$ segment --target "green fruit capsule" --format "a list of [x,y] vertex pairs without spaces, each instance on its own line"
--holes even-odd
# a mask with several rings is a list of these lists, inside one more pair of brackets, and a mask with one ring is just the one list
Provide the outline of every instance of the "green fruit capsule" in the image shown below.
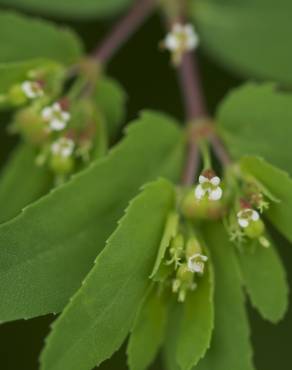
[[265,229],[265,226],[262,220],[260,219],[256,221],[251,221],[248,226],[244,229],[245,234],[250,238],[252,239],[256,239],[260,237],[263,233]]
[[63,157],[59,155],[53,155],[51,158],[50,163],[49,165],[53,172],[54,172],[58,175],[66,175],[72,172],[74,168],[75,162],[73,158],[71,157]]
[[39,145],[43,143],[47,139],[49,134],[46,123],[42,120],[39,114],[32,108],[27,108],[21,110],[16,114],[14,124],[15,129],[21,134],[26,141],[35,145]]
[[223,210],[223,206],[220,200],[215,202],[211,201],[207,198],[204,198],[200,200],[197,200],[194,195],[193,191],[190,191],[183,200],[181,208],[183,214],[186,218],[190,220],[203,219],[203,220],[208,219],[217,219],[222,216]]

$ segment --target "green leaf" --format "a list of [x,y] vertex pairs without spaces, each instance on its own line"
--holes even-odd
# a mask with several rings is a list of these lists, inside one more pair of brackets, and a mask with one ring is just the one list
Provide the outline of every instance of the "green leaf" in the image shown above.
[[[20,83],[28,78],[28,72],[35,69],[39,67],[43,67],[45,65],[51,64],[53,63],[43,60],[31,60],[33,61],[18,62],[14,63],[0,64],[0,94],[6,94],[9,89],[12,86]],[[0,102],[1,104],[1,99]]]
[[183,305],[175,301],[169,306],[167,329],[164,344],[163,352],[164,368],[168,370],[181,370],[177,363],[177,355],[176,357],[177,350],[177,346],[180,329],[181,322],[183,309]]
[[194,19],[199,30],[202,45],[214,59],[233,70],[245,76],[254,76],[260,78],[279,81],[285,84],[292,84],[292,73],[291,69],[292,53],[290,46],[290,35],[292,31],[292,25],[290,17],[292,9],[292,4],[290,0],[278,0],[276,6],[274,0],[252,0],[248,1],[236,0],[199,0],[190,2]]
[[122,10],[128,6],[134,0],[83,0],[82,2],[79,0],[65,0],[61,1],[57,0],[0,0],[0,5],[7,5],[20,8],[21,9],[32,11],[38,13],[47,14],[53,16],[65,18],[74,18],[78,19],[83,18],[92,18],[110,15]]
[[241,160],[241,169],[246,173],[252,176],[263,185],[276,197],[281,201],[279,202],[270,204],[269,210],[265,214],[270,220],[287,239],[292,243],[292,230],[291,226],[292,214],[292,181],[288,174],[264,161],[263,159],[255,157],[246,157]]
[[170,244],[171,239],[175,236],[177,231],[179,219],[179,215],[175,212],[171,212],[168,216],[165,226],[165,227],[162,239],[160,243],[160,244],[157,256],[153,270],[150,276],[150,279],[154,277],[158,271],[161,263],[164,257],[166,251]]
[[239,264],[247,292],[254,307],[258,309],[261,315],[266,319],[275,323],[282,319],[288,307],[288,286],[287,286],[285,270],[274,246],[271,244],[269,248],[264,248],[257,241],[253,244],[244,246],[245,253],[238,253]]
[[111,139],[114,139],[120,131],[121,127],[124,122],[126,110],[125,108],[126,104],[126,94],[124,90],[120,84],[116,81],[108,77],[104,77],[98,80],[95,97],[97,105],[105,116],[106,124],[109,135]]
[[46,169],[35,166],[35,153],[33,149],[27,145],[22,144],[18,146],[12,155],[1,174],[0,179],[0,202],[1,206],[0,215],[0,223],[8,220],[15,216],[26,206],[37,199],[48,191],[51,185],[52,181]]
[[7,11],[0,11],[0,63],[16,62],[42,58],[49,59],[62,63],[67,64],[75,62],[82,55],[82,49],[80,41],[74,33],[68,29],[63,28],[59,28],[50,22],[30,17]]
[[129,369],[132,370],[144,370],[148,368],[154,360],[163,341],[165,333],[167,314],[167,308],[165,300],[162,296],[158,294],[157,290],[152,288],[142,305],[137,315],[133,329],[131,333],[127,349]]
[[176,357],[177,357],[177,362],[181,370],[189,370],[193,368],[205,354],[210,345],[214,323],[213,295],[214,287],[213,269],[210,260],[209,260],[207,269],[203,277],[198,279],[198,287],[194,292],[189,293],[183,307],[182,317],[178,337]]
[[132,326],[138,307],[142,300],[150,283],[149,277],[157,252],[167,214],[175,205],[175,194],[174,187],[165,180],[160,180],[147,186],[141,194],[131,202],[118,227],[108,241],[106,247],[98,257],[93,268],[83,283],[82,287],[75,295],[60,317],[56,322],[48,339],[46,347],[41,357],[41,370],[89,370],[111,356],[122,344]]
[[240,275],[234,250],[234,245],[230,242],[223,226],[217,222],[204,226],[204,238],[210,250],[214,265],[216,286],[215,287],[215,328],[212,339],[211,346],[204,359],[200,361],[195,370],[250,370],[254,369],[252,362],[252,351],[249,336],[249,327],[246,313],[244,296],[242,291]]
[[238,159],[243,155],[260,155],[275,165],[280,167],[292,173],[291,157],[290,150],[290,138],[292,135],[292,102],[292,94],[278,90],[273,84],[257,84],[249,83],[237,89],[236,89],[224,99],[217,114],[219,129],[224,141],[233,157]]
[[92,164],[85,170],[76,175],[68,182],[24,210],[22,214],[15,219],[0,227],[0,309],[0,321],[7,321],[25,317],[32,317],[61,310],[67,302],[69,298],[79,287],[82,280],[91,267],[94,259],[103,248],[106,240],[114,229],[128,202],[137,192],[141,185],[160,176],[164,176],[174,181],[179,179],[184,157],[185,140],[182,132],[170,118],[159,113],[147,112],[129,128],[127,137],[104,158]]

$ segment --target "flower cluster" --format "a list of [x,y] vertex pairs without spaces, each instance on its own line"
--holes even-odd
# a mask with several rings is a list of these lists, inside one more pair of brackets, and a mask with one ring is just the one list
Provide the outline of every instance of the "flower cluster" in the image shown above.
[[[222,219],[228,230],[231,240],[242,250],[249,245],[248,241],[256,241],[262,246],[266,248],[270,245],[269,239],[266,235],[265,225],[261,216],[269,206],[269,204],[260,186],[256,182],[249,179],[247,180],[238,173],[233,173],[231,182],[225,184],[227,189],[225,194],[221,185],[221,180],[211,168],[203,171],[199,176],[198,183],[192,191],[187,190],[187,194],[182,197],[182,201],[180,206],[183,216],[195,223],[197,223],[202,220],[215,220]],[[197,272],[200,268],[200,264],[204,265],[205,260],[198,251],[188,262],[188,269]],[[193,269],[190,268],[193,263]]]
[[48,125],[49,130],[54,131],[61,131],[65,129],[70,119],[70,114],[67,109],[64,108],[64,106],[68,107],[68,103],[64,104],[64,101],[54,102],[51,106],[47,106],[42,109],[41,115],[43,119]]
[[[240,199],[240,209],[236,215],[237,221],[241,231],[241,235],[249,238],[250,239],[257,239],[262,246],[267,248],[270,244],[268,240],[264,235],[265,231],[265,226],[262,220],[258,211],[252,207],[251,203],[244,199]],[[262,194],[261,197],[262,199]]]
[[188,292],[194,291],[198,286],[200,278],[205,273],[205,266],[208,260],[208,258],[204,251],[201,244],[196,237],[190,236],[184,231],[182,226],[182,231],[177,233],[170,241],[166,254],[161,263],[160,267],[154,280],[159,281],[163,287],[170,288],[173,293],[176,294],[179,302],[184,302],[187,296]]
[[36,159],[37,166],[47,166],[54,173],[57,183],[61,182],[77,168],[76,164],[79,166],[89,159],[96,131],[95,112],[90,100],[74,98],[70,91],[80,89],[80,83],[77,78],[68,91],[67,96],[63,96],[65,81],[64,72],[54,65],[48,65],[38,69],[29,70],[24,79],[11,86],[5,95],[0,96],[0,103],[17,108],[13,117],[13,121],[10,127],[10,131],[21,135],[26,142],[36,147],[38,152]]

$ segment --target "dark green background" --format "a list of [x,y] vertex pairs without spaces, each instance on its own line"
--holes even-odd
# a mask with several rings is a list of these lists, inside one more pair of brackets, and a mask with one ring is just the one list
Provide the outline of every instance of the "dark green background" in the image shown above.
[[[108,73],[120,81],[128,93],[128,120],[134,118],[141,109],[147,108],[163,110],[182,120],[184,115],[175,70],[170,66],[168,53],[161,53],[158,49],[158,41],[164,37],[164,31],[158,16],[153,16],[133,37],[116,56],[108,67]],[[38,368],[37,358],[53,317],[45,317],[27,321],[21,321],[5,324],[0,327],[0,370],[33,370]],[[290,349],[292,341],[292,309],[287,315],[285,320],[276,326],[263,321],[254,310],[249,309],[252,326],[252,338],[255,350],[255,360],[258,370],[291,370]],[[239,85],[242,81],[218,67],[199,51],[199,58],[204,90],[210,112],[214,112],[217,104],[232,87]],[[80,35],[84,41],[88,51],[92,50],[111,27],[113,20],[84,23],[74,23],[70,24]],[[7,135],[5,123],[9,121],[8,115],[2,115],[0,130],[0,161],[3,165],[17,139]],[[287,269],[290,281],[292,280],[292,271],[289,271],[288,266],[292,260],[292,247],[277,236],[279,250]],[[122,352],[115,355],[113,359],[105,363],[102,368],[116,370],[124,369],[126,360]],[[163,369],[158,363],[154,369]]]

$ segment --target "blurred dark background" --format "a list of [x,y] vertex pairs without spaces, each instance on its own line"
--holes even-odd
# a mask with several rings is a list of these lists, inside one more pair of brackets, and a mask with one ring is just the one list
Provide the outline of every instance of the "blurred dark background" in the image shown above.
[[[161,110],[174,116],[183,122],[184,113],[175,71],[169,64],[169,54],[158,51],[158,43],[164,36],[164,31],[158,16],[153,16],[132,38],[119,52],[108,67],[108,73],[121,82],[128,94],[128,121],[136,117],[139,111],[146,108]],[[31,320],[14,322],[0,326],[0,370],[34,370],[38,368],[38,356],[51,323],[54,317],[49,316]],[[290,351],[292,339],[292,308],[288,313],[285,320],[276,326],[263,321],[255,311],[249,307],[249,309],[257,370],[291,370]],[[219,67],[199,51],[199,60],[204,90],[210,112],[214,113],[217,105],[227,92],[232,88],[239,85],[243,81]],[[61,22],[73,27],[83,40],[88,52],[94,48],[112,26],[113,20],[82,23]],[[1,166],[5,163],[11,150],[16,143],[16,139],[6,134],[6,124],[9,119],[8,115],[1,115],[0,120],[0,162]],[[292,286],[292,268],[289,272],[288,266],[292,260],[292,246],[276,235],[278,247],[288,272],[290,282]],[[122,350],[100,368],[111,370],[121,370],[126,369],[126,359]],[[163,369],[158,360],[153,369]]]

